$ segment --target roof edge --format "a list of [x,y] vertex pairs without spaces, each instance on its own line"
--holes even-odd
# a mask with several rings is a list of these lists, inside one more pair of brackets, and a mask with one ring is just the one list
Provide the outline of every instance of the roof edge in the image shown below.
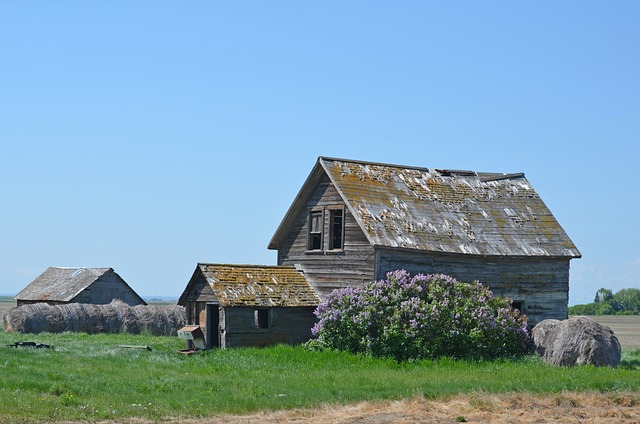
[[[382,166],[398,168],[411,169],[419,170],[424,171],[429,171],[430,169],[425,167],[413,166],[409,166],[405,165],[384,163],[378,162],[366,161],[349,159],[324,156],[321,156],[317,159],[320,161],[334,161],[343,162],[356,163],[365,165]],[[471,171],[464,171],[467,172],[473,172]]]
[[574,248],[577,254],[565,255],[532,255],[520,254],[516,255],[494,254],[480,254],[472,253],[452,252],[448,252],[429,250],[420,250],[399,246],[390,246],[377,244],[372,246],[374,249],[410,252],[427,252],[434,255],[455,256],[464,255],[466,258],[470,256],[480,258],[524,258],[529,259],[533,258],[548,259],[578,259],[582,258],[582,255],[578,249]]
[[322,157],[318,157],[314,166],[304,182],[275,232],[268,245],[268,249],[273,250],[278,249],[283,240],[286,235],[288,229],[297,216],[298,212],[306,205],[307,198],[312,194],[313,190],[309,189],[310,186],[314,186],[320,181],[322,174],[326,172],[321,164]]
[[284,269],[282,268],[291,269],[296,269],[295,266],[283,265],[270,265],[248,264],[227,264],[219,263],[199,262],[196,266],[220,266],[244,268],[277,268]]

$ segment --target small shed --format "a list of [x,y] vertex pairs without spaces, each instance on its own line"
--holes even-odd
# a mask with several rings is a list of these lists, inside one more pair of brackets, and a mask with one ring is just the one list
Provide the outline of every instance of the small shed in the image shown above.
[[53,305],[58,304],[75,303],[108,304],[117,299],[131,306],[147,304],[112,268],[81,268],[49,267],[32,282],[17,294],[14,298],[17,302],[17,306],[36,303],[47,303]]
[[187,324],[200,326],[203,330],[207,349],[217,347],[223,348],[242,346],[264,346],[278,344],[295,344],[305,342],[311,338],[311,329],[317,319],[313,313],[320,300],[303,275],[291,266],[232,265],[199,263],[180,298],[178,304],[186,308]]

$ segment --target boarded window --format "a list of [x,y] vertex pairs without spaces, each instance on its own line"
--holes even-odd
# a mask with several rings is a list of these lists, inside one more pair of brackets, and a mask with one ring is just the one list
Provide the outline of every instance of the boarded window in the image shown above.
[[344,210],[342,209],[330,210],[330,244],[329,249],[332,250],[343,249],[344,216]]
[[255,320],[256,328],[265,329],[269,328],[270,327],[269,323],[270,315],[270,309],[259,309],[255,310]]
[[311,211],[309,217],[309,225],[308,248],[310,250],[322,250],[322,243],[323,215],[322,211]]

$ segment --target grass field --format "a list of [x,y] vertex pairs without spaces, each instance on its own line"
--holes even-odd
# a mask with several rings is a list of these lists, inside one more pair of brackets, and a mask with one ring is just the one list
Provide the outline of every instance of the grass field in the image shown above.
[[[185,345],[178,338],[125,335],[90,335],[75,333],[25,335],[0,332],[0,370],[2,377],[0,388],[0,422],[16,422],[121,420],[139,418],[154,420],[207,417],[222,413],[247,413],[256,411],[315,407],[322,404],[345,404],[368,400],[412,398],[443,399],[463,393],[512,393],[557,394],[567,392],[640,392],[640,351],[631,354],[619,369],[586,367],[558,368],[544,364],[535,356],[516,361],[472,362],[445,360],[398,364],[391,360],[360,357],[338,352],[312,352],[299,347],[279,346],[275,348],[214,350],[187,357],[176,352]],[[8,345],[17,341],[30,341],[52,345],[52,349],[15,348]],[[150,346],[150,350],[118,347],[118,345]]]
[[[399,364],[391,360],[359,357],[337,352],[309,352],[300,347],[279,346],[274,348],[214,350],[187,357],[176,352],[184,347],[184,342],[174,337],[68,333],[56,334],[12,334],[0,332],[0,422],[87,421],[113,420],[119,422],[140,419],[153,421],[210,418],[223,413],[243,414],[268,410],[285,410],[370,401],[414,398],[444,400],[464,394],[563,396],[567,393],[601,393],[616,399],[627,398],[630,392],[634,400],[640,392],[640,351],[635,344],[640,336],[640,317],[594,317],[620,333],[623,344],[623,361],[618,369],[588,367],[558,368],[544,364],[534,356],[522,360],[473,363],[447,360]],[[52,345],[52,349],[15,348],[8,345],[19,341],[30,341]],[[150,350],[118,347],[118,345],[149,346]],[[3,302],[13,308],[12,302]]]

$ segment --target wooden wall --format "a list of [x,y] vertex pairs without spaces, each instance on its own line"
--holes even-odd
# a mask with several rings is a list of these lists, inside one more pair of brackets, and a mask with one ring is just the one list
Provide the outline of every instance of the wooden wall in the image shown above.
[[299,214],[286,239],[278,250],[278,265],[298,266],[303,270],[306,277],[321,299],[334,289],[347,286],[357,286],[374,278],[375,255],[372,247],[352,215],[345,209],[344,249],[338,252],[328,251],[329,214],[325,212],[324,229],[324,251],[308,251],[307,247],[308,227],[308,214],[311,209],[325,208],[344,204],[339,194],[326,175],[322,180],[308,202],[307,208]]
[[131,306],[143,304],[142,300],[115,272],[107,272],[70,301],[76,303],[107,304],[113,300],[118,299]]
[[206,322],[201,322],[200,317],[201,313],[205,310],[207,302],[213,303],[217,303],[218,301],[213,291],[200,271],[198,271],[192,278],[189,283],[189,291],[187,294],[185,307],[187,323],[193,325],[197,325],[206,326]]
[[258,328],[255,319],[255,308],[243,307],[224,307],[221,313],[220,325],[223,331],[221,339],[221,348],[248,346],[265,346],[279,344],[297,344],[305,342],[312,338],[311,329],[317,320],[313,313],[315,307],[270,308],[269,328]]
[[546,318],[566,319],[568,312],[569,258],[518,258],[496,257],[486,258],[470,256],[454,255],[423,254],[418,252],[380,249],[377,255],[377,264],[376,279],[384,278],[387,272],[403,268],[412,274],[421,273],[425,274],[440,273],[450,275],[461,281],[468,282],[478,280],[489,287],[495,295],[508,297],[515,301],[523,302],[523,312],[528,316],[530,326]]

